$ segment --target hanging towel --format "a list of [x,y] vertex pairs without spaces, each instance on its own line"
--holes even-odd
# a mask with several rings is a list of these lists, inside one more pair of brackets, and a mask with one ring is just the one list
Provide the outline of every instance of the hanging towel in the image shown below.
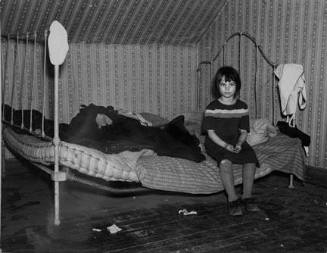
[[283,115],[287,116],[287,121],[290,126],[295,126],[295,117],[297,106],[297,102],[300,108],[300,109],[304,109],[306,105],[306,94],[305,79],[304,75],[303,66],[299,64],[281,64],[275,69],[275,74],[279,80],[278,84],[279,88],[281,103],[281,108]]

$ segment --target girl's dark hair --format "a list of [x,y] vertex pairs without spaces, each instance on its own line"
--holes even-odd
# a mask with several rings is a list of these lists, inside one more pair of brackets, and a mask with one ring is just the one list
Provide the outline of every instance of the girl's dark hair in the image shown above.
[[219,84],[220,84],[223,77],[224,76],[225,77],[225,81],[234,81],[236,85],[236,88],[235,97],[239,97],[239,95],[241,87],[241,80],[239,74],[237,70],[230,66],[224,66],[217,70],[213,83],[212,87],[212,91],[215,98],[219,98],[221,95],[219,89]]

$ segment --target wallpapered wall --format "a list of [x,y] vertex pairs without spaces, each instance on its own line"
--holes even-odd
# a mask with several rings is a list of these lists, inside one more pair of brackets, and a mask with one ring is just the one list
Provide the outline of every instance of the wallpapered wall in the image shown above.
[[[196,75],[197,51],[196,47],[183,47],[150,45],[142,46],[136,45],[124,46],[120,45],[82,44],[71,44],[70,49],[65,62],[60,69],[60,87],[59,91],[60,101],[60,122],[68,122],[78,112],[80,104],[112,105],[116,108],[121,108],[131,111],[141,112],[145,111],[155,113],[170,118],[186,111],[192,111],[196,109]],[[20,88],[22,82],[27,83],[27,87],[33,87],[34,93],[32,107],[41,111],[43,98],[43,58],[43,45],[29,45],[26,50],[24,42],[19,42],[17,51],[16,41],[10,40],[8,53],[8,43],[3,43],[3,61],[9,63],[3,65],[4,74],[5,102],[10,103],[12,83]],[[18,93],[14,97],[14,104],[16,108],[29,108],[31,99],[31,88],[23,88],[23,95],[18,87]],[[47,62],[45,80],[46,94],[53,92],[53,67]],[[52,103],[52,96],[46,95],[46,101]],[[24,71],[24,60],[25,52],[27,52],[26,66]],[[52,115],[52,109],[47,109],[45,115]],[[13,68],[13,66],[16,52],[18,52],[18,57]],[[22,72],[26,72],[24,78],[20,77]],[[37,67],[32,69],[32,65]]]
[[[200,61],[207,60],[212,60],[217,51],[222,47],[226,38],[234,32],[246,32],[253,36],[262,47],[269,58],[276,63],[298,63],[304,66],[307,89],[307,106],[305,110],[297,112],[297,127],[311,136],[311,143],[308,161],[309,165],[327,169],[327,113],[327,77],[326,73],[327,61],[327,1],[321,0],[267,0],[263,1],[251,0],[246,1],[240,0],[230,0],[213,23],[198,45]],[[243,39],[242,44],[240,71],[242,80],[244,84],[241,97],[249,103],[253,118],[254,104],[253,83],[257,78],[258,116],[271,119],[271,109],[273,101],[271,93],[271,88],[273,84],[272,71],[262,59],[258,63],[258,72],[255,76],[254,69],[255,50],[250,49],[251,42]],[[232,42],[225,54],[225,63],[239,68],[238,63],[238,39],[234,38],[236,42]],[[208,66],[204,65],[201,77],[201,86],[203,90],[201,104],[205,104],[211,99],[207,83],[210,83]],[[279,101],[275,94],[275,111],[279,116]],[[223,62],[218,58],[211,72],[215,72],[217,66]],[[274,120],[280,120],[280,116]]]
[[[310,135],[312,140],[308,161],[308,165],[327,168],[327,117],[326,113],[327,107],[326,57],[327,41],[327,2],[322,0],[229,0],[196,47],[146,45],[142,46],[138,45],[71,44],[66,61],[61,69],[60,90],[60,122],[68,122],[77,113],[80,104],[95,103],[99,105],[111,105],[133,111],[147,111],[160,114],[169,118],[186,111],[197,110],[196,92],[197,88],[197,77],[201,80],[200,99],[201,111],[210,100],[210,68],[204,65],[200,76],[196,74],[197,61],[211,60],[226,38],[234,32],[247,32],[256,39],[270,59],[277,63],[298,63],[304,66],[307,88],[308,103],[306,110],[297,112],[297,124],[300,129]],[[246,39],[242,40],[241,63],[238,67],[238,41],[236,37],[225,51],[225,64],[233,65],[240,69],[243,85],[241,96],[249,104],[252,116],[257,109],[257,116],[272,119],[272,104],[276,105],[274,122],[280,119],[279,112],[279,102],[276,91],[272,97],[271,90],[275,85],[271,69],[261,58],[258,62],[259,69],[256,73],[254,62],[256,52],[251,46],[251,42]],[[7,43],[3,43],[3,63],[9,62],[1,66],[6,74],[4,78],[5,102],[10,102],[12,83],[18,87],[23,82],[31,85],[33,78],[38,96],[34,96],[33,108],[40,110],[43,96],[43,45],[36,45],[35,55],[33,64],[33,45],[28,46],[26,66],[38,66],[33,70],[27,67],[22,79],[18,73],[23,71],[25,49],[23,41],[18,45],[18,60],[13,68],[15,42],[11,41],[8,48]],[[26,88],[15,99],[15,108],[21,108],[21,102],[17,98],[23,97],[23,107],[30,106],[30,88]],[[45,82],[48,91],[52,91],[53,75],[48,68]],[[256,80],[258,106],[254,109],[254,94],[253,85]],[[211,68],[211,77],[222,60],[220,56]],[[51,96],[47,96],[46,100],[51,102]],[[45,115],[50,115],[51,111],[47,110]]]

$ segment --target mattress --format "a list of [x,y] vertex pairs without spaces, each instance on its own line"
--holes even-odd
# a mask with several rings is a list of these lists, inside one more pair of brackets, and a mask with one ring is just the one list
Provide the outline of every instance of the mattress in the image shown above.
[[[127,153],[123,153],[119,155],[115,155],[105,154],[97,150],[78,145],[65,142],[60,142],[59,151],[59,161],[60,165],[79,171],[81,173],[91,176],[103,179],[107,181],[116,181],[139,182],[136,171],[134,170],[135,166],[131,166],[129,161],[125,158]],[[5,128],[3,131],[3,138],[9,149],[26,159],[36,163],[40,163],[46,165],[50,165],[54,163],[54,146],[51,142],[42,140],[32,135],[19,134],[10,128]],[[135,161],[146,151],[132,153]]]
[[[216,162],[211,157],[207,156],[205,161],[199,163],[195,163],[181,159],[171,159],[168,157],[156,156],[146,157],[139,159],[137,171],[143,186],[156,189],[197,194],[208,194],[221,191],[223,188]],[[299,179],[303,180],[305,172],[304,153],[301,146],[301,141],[296,138],[291,138],[283,134],[279,134],[271,138],[266,142],[253,147],[260,163],[260,167],[256,169],[255,178],[260,178],[270,173],[275,170],[294,175]],[[242,167],[239,165],[233,165],[234,177],[234,185],[242,184]]]
[[[117,154],[105,154],[100,151],[82,146],[65,142],[60,142],[59,150],[59,161],[60,165],[77,171],[81,173],[108,181],[116,181],[139,182],[145,187],[159,190],[181,192],[195,194],[209,194],[221,191],[223,188],[216,162],[207,155],[205,161],[198,163],[188,160],[180,158],[174,158],[166,156],[157,156],[152,150],[144,150],[137,152],[132,152],[128,151]],[[305,171],[304,156],[300,140],[295,138],[291,138],[283,134],[279,134],[264,143],[253,147],[256,152],[261,167],[256,169],[255,178],[259,178],[269,174],[275,170],[295,175],[298,178],[303,180]],[[31,135],[19,134],[10,128],[3,129],[3,137],[5,142],[11,150],[28,160],[46,165],[51,165],[54,161],[54,147],[51,142],[45,141]],[[235,185],[242,183],[242,169],[240,165],[233,165]]]

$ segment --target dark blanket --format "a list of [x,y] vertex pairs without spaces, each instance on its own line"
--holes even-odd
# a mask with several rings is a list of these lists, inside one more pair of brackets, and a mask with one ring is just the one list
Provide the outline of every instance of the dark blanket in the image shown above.
[[[198,162],[202,162],[205,158],[201,151],[198,138],[187,131],[184,125],[184,116],[178,116],[167,124],[161,127],[151,127],[141,125],[139,121],[119,114],[113,107],[98,106],[91,104],[87,106],[82,106],[78,114],[71,120],[70,124],[60,124],[60,139],[64,141],[81,145],[88,147],[97,149],[105,153],[118,153],[127,150],[134,151],[138,151],[145,148],[155,151],[158,155],[182,158]],[[110,118],[112,124],[99,127],[96,121],[97,114],[103,114]],[[39,112],[33,110],[33,129],[40,129],[42,116]],[[46,120],[45,132],[49,136],[53,136],[53,122]],[[24,124],[28,129],[30,112],[24,110]],[[14,116],[14,122],[19,125],[22,111],[15,111]],[[9,115],[7,110],[6,116]]]
[[[14,128],[15,131],[19,133],[26,133],[26,131],[19,128],[21,125],[26,129],[30,129],[30,122],[32,122],[32,124],[31,128],[33,131],[40,130],[40,134],[41,132],[42,126],[42,122],[43,114],[36,110],[14,110],[16,109],[11,110],[11,107],[7,105],[3,105],[2,110],[3,108],[3,119],[7,122],[11,122],[11,118],[13,118],[13,124],[18,127]],[[44,132],[46,136],[53,137],[54,133],[54,124],[53,120],[51,120],[44,118]],[[68,128],[68,124],[62,123],[60,124],[59,125],[59,131],[60,133],[64,133],[67,129]],[[31,111],[32,113],[32,118],[31,115]],[[22,120],[23,120],[23,124],[22,124]]]
[[278,121],[277,124],[277,126],[282,133],[292,138],[298,138],[300,139],[303,146],[310,146],[311,139],[309,135],[306,134],[297,128],[297,126],[291,127],[288,122],[282,121]]

